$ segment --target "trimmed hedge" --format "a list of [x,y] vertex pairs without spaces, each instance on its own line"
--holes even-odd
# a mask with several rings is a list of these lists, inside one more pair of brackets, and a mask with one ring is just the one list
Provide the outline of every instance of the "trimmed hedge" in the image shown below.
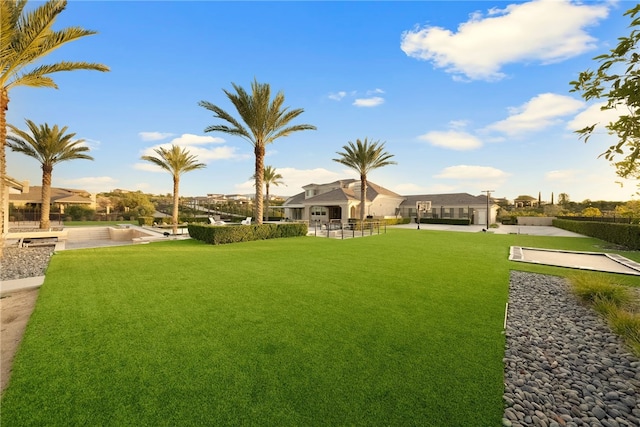
[[301,223],[284,223],[280,224],[242,225],[232,225],[222,226],[195,224],[188,224],[188,230],[191,238],[215,245],[256,240],[262,240],[276,238],[306,236],[308,231],[307,224]]
[[436,218],[420,218],[420,224],[437,224],[460,225],[468,225],[472,224],[470,219],[458,219]]
[[560,219],[553,219],[553,226],[563,229],[603,240],[612,243],[624,246],[632,250],[640,250],[640,225],[615,223],[586,221],[579,221]]

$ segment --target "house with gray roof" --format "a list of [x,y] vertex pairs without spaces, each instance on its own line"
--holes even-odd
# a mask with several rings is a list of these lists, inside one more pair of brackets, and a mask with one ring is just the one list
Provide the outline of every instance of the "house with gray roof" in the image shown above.
[[[303,187],[304,191],[286,200],[283,205],[285,216],[291,220],[303,220],[311,222],[327,222],[331,220],[340,220],[345,222],[352,218],[359,218],[361,181],[354,179],[346,179],[324,184],[309,184]],[[369,216],[378,218],[395,217],[397,210],[404,197],[372,182],[368,182],[365,199],[366,203],[365,213]]]
[[[58,208],[62,214],[65,208],[75,205],[81,205],[86,206],[92,209],[96,209],[96,195],[83,190],[51,187],[51,192],[50,199],[52,206]],[[19,193],[9,195],[9,201],[14,207],[19,208],[27,206],[40,206],[42,201],[42,186],[28,186],[26,191]]]
[[[368,182],[365,201],[366,205],[365,211],[367,216],[375,219],[392,218],[417,218],[417,202],[431,201],[431,209],[427,212],[420,212],[420,218],[470,219],[472,224],[486,225],[488,210],[490,222],[495,223],[499,206],[493,203],[487,204],[486,196],[475,196],[465,193],[409,195],[405,197],[372,182]],[[325,223],[331,220],[338,220],[345,222],[351,219],[359,218],[360,208],[360,180],[346,179],[324,184],[309,184],[303,187],[303,192],[291,197],[285,201],[282,207],[285,211],[285,217],[291,220],[297,220]]]

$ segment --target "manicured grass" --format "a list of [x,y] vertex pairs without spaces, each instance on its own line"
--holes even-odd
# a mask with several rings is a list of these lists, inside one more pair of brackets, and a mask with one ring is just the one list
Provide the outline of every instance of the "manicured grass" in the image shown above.
[[501,328],[508,294],[509,270],[533,267],[546,273],[568,270],[508,262],[509,245],[590,250],[601,241],[586,239],[421,231],[391,229],[384,235],[342,241],[309,237],[212,246],[193,241],[172,241],[147,245],[62,252],[54,256],[14,366],[12,380],[2,399],[2,421],[8,425],[361,425],[482,426],[500,425],[502,412],[504,336]]

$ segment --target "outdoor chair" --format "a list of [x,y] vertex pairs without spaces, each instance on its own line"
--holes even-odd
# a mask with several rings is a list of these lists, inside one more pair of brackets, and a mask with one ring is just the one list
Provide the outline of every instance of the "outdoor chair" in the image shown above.
[[241,221],[241,224],[244,225],[251,225],[251,223],[252,217],[247,217],[246,219]]

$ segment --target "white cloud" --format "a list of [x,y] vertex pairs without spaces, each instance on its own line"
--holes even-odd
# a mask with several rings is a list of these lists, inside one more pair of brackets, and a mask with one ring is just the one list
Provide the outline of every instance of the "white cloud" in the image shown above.
[[[622,113],[616,109],[601,110],[601,107],[607,104],[603,102],[591,105],[586,109],[575,116],[574,119],[567,123],[567,129],[573,131],[579,130],[591,125],[598,124],[597,128],[599,128],[598,132],[603,133],[608,133],[603,127],[612,122],[617,121]],[[627,110],[624,114],[628,114]]]
[[375,107],[380,105],[384,103],[384,99],[381,97],[373,97],[369,98],[357,98],[353,103],[354,106],[361,107]]
[[[149,162],[138,162],[133,165],[133,168],[137,170],[149,172],[161,172],[166,173],[166,171],[153,163]],[[156,153],[152,153],[149,155],[153,155]]]
[[384,94],[385,92],[385,91],[379,88],[375,88],[377,89],[369,90],[365,93],[369,96],[369,95],[380,94]]
[[510,174],[496,168],[485,166],[458,165],[445,168],[437,175],[435,175],[436,178],[447,179],[467,180],[486,179],[504,179],[511,175]]
[[343,99],[343,98],[347,96],[347,92],[343,91],[341,91],[334,93],[330,93],[328,96],[329,99],[339,101]]
[[186,147],[197,145],[212,144],[216,144],[223,143],[226,141],[223,139],[218,137],[206,136],[190,134],[182,134],[182,135],[171,140],[170,144]]
[[108,191],[109,188],[116,184],[118,180],[112,177],[106,176],[101,176],[97,177],[86,177],[71,179],[66,179],[62,178],[55,180],[64,185],[77,187],[93,193],[100,192]]
[[[100,149],[101,141],[85,138],[83,143],[79,144],[79,145],[88,147],[91,151],[96,151]],[[91,155],[91,152],[87,154]]]
[[566,170],[558,170],[550,171],[545,174],[545,179],[550,181],[565,182],[574,182],[578,178],[581,173],[580,171],[571,169]]
[[[299,193],[303,191],[302,187],[311,183],[315,183],[319,184],[332,182],[341,179],[345,179],[345,173],[337,172],[322,168],[308,169],[299,169],[288,167],[276,167],[277,172],[283,176],[283,184],[276,187],[270,186],[270,193],[273,194],[291,196]],[[242,194],[254,192],[254,180],[248,180],[240,184],[235,185],[235,191]],[[352,177],[353,172],[349,171],[347,177]]]
[[454,180],[459,191],[463,191],[472,194],[479,194],[488,189],[495,191],[499,191],[511,174],[490,166],[464,165],[457,165],[445,168],[438,174],[434,176],[434,178]]
[[403,183],[394,186],[390,189],[398,194],[403,195],[429,194],[448,193],[454,192],[457,188],[456,186],[445,184],[431,184],[426,186],[413,183]]
[[[168,142],[145,148],[141,152],[141,156],[157,156],[155,150],[161,147],[167,149],[174,145],[185,148],[189,151],[190,154],[196,156],[198,162],[207,164],[213,161],[220,160],[244,160],[252,157],[248,154],[239,154],[236,147],[226,145],[209,148],[206,145],[225,143],[225,139],[209,136],[205,136],[190,134],[183,134]],[[167,172],[162,169],[149,162],[142,161],[133,165],[134,169],[155,172]]]
[[447,131],[433,131],[419,136],[418,139],[426,142],[434,146],[460,151],[471,150],[481,147],[482,143],[477,137],[465,132],[453,130]]
[[567,96],[550,93],[545,93],[536,96],[521,106],[509,109],[510,114],[508,118],[497,122],[486,127],[486,130],[498,131],[510,135],[515,135],[530,132],[535,132],[560,123],[562,117],[572,114],[581,109],[584,105],[582,101]]
[[608,5],[575,3],[564,0],[538,0],[519,4],[511,4],[502,9],[495,8],[488,11],[485,17],[480,11],[470,15],[469,21],[459,24],[456,32],[437,26],[427,26],[404,32],[401,37],[401,48],[408,56],[432,62],[435,68],[442,68],[458,77],[463,77],[474,80],[496,80],[504,78],[504,74],[501,70],[504,65],[517,62],[534,62],[547,63],[558,62],[592,50],[596,47],[596,40],[584,30],[589,27],[606,18],[608,14]]
[[155,141],[164,139],[173,136],[173,134],[171,133],[153,132],[139,132],[138,134],[140,138],[144,141]]

